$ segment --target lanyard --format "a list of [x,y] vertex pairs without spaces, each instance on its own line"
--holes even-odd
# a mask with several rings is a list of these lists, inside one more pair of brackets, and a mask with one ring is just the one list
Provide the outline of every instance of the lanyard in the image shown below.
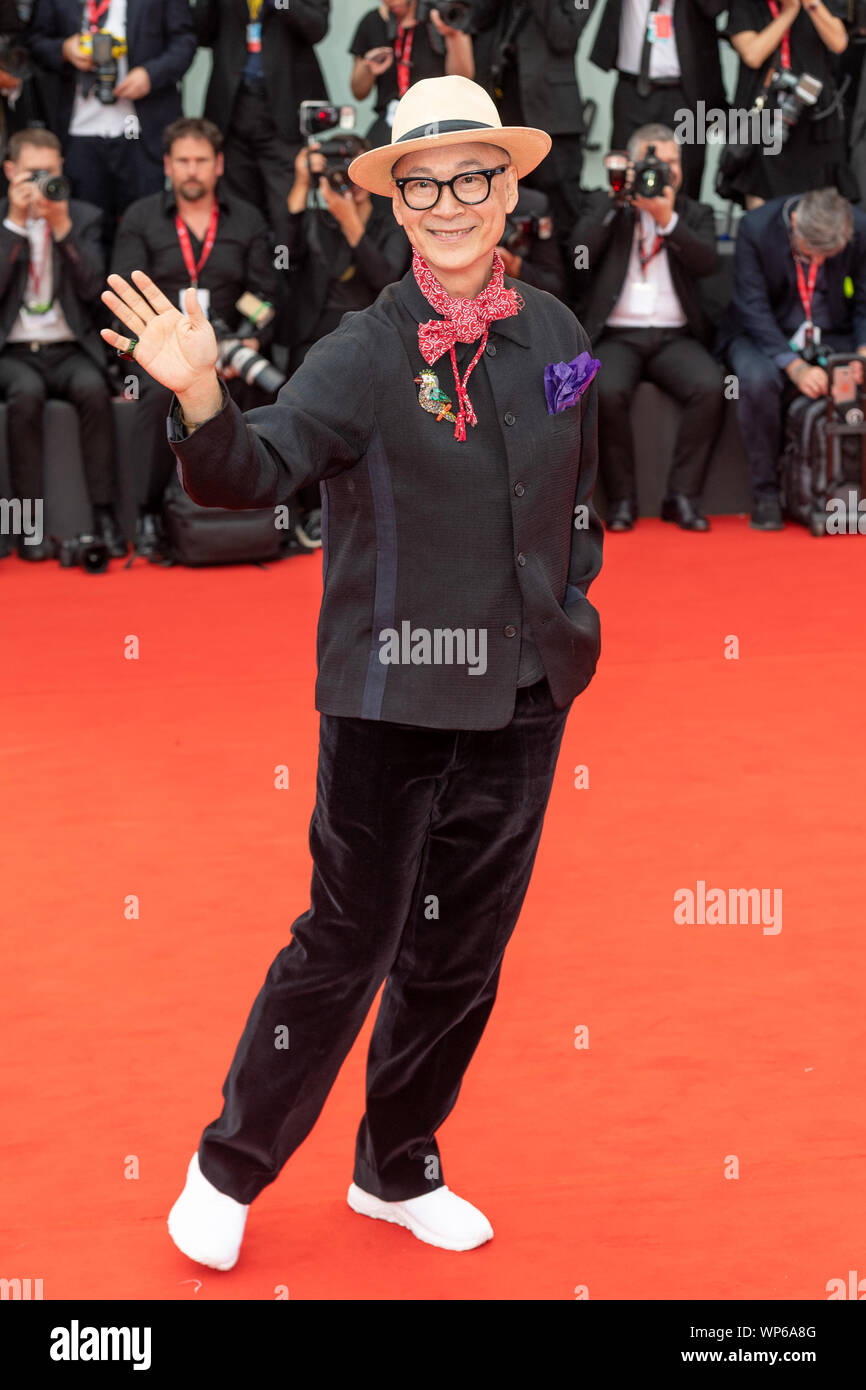
[[[781,51],[780,56],[783,69],[791,69],[790,38],[790,26],[781,40]],[[767,0],[773,19],[776,19],[780,13],[779,7],[775,0]]]
[[659,234],[656,235],[655,242],[652,250],[649,255],[645,255],[644,248],[644,242],[640,225],[638,222],[638,251],[642,275],[646,275],[646,268],[649,264],[660,251],[664,244],[664,238]]
[[808,284],[800,259],[795,259],[799,295],[801,300],[807,324],[811,326],[811,316],[813,298],[818,269],[817,263],[811,261],[809,269]]
[[247,0],[247,6],[250,19],[251,22],[256,22],[259,18],[262,8],[263,0]]
[[51,235],[49,226],[46,221],[44,228],[44,250],[41,260],[37,263],[32,255],[28,265],[28,288],[32,304],[24,306],[31,312],[46,312],[50,305],[45,303],[40,294],[45,270],[50,265],[51,249]]
[[398,35],[394,43],[394,49],[397,62],[397,69],[398,91],[400,98],[406,93],[410,84],[410,58],[416,25],[407,29],[398,27]]
[[217,199],[215,195],[209,223],[200,258],[197,264],[194,262],[188,229],[178,213],[175,217],[175,225],[186,268],[190,278],[190,284],[195,287],[198,285],[198,277],[208,258],[215,240],[219,214]]
[[100,25],[100,21],[110,7],[111,0],[102,0],[102,3],[97,4],[95,0],[88,0],[87,8],[88,10],[88,17],[91,33],[99,31]]

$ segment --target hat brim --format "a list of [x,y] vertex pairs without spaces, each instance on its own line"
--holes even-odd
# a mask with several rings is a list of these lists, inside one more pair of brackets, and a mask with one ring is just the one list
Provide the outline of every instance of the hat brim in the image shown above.
[[520,179],[536,167],[552,148],[552,137],[546,132],[532,127],[481,127],[440,133],[392,143],[363,153],[355,158],[348,166],[348,176],[357,185],[372,193],[389,198],[393,192],[391,170],[395,163],[406,155],[424,149],[432,149],[465,143],[497,145],[507,150]]

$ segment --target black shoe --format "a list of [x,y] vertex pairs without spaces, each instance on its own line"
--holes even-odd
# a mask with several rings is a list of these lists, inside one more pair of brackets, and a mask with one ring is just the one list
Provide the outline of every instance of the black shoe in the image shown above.
[[663,500],[661,512],[661,520],[676,522],[681,528],[691,531],[706,531],[710,529],[708,520],[701,515],[694,503],[687,496],[680,494],[675,494]]
[[122,558],[126,556],[129,547],[122,535],[115,516],[109,507],[94,507],[94,516],[96,528],[96,536],[104,542],[111,557],[116,558]]
[[636,507],[630,499],[621,499],[609,504],[609,512],[606,524],[609,531],[628,531],[634,528],[636,521]]
[[750,524],[751,528],[760,530],[773,531],[784,529],[784,524],[780,502],[777,496],[763,496],[757,498],[754,502],[751,514]]
[[140,515],[137,521],[134,546],[135,553],[145,558],[152,563],[159,563],[165,558],[164,541],[161,525],[160,515],[146,511]]
[[54,558],[56,552],[53,542],[47,538],[37,544],[28,544],[23,536],[17,536],[16,541],[17,554],[20,558],[31,561],[39,561]]

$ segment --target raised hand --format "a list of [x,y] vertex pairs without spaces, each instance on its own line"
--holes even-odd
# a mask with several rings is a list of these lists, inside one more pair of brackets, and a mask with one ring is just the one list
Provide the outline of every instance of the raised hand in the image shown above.
[[[203,312],[193,287],[185,291],[186,314],[181,313],[144,272],[135,269],[131,273],[139,292],[119,275],[108,275],[108,282],[114,289],[102,292],[101,299],[137,340],[133,360],[158,382],[179,396],[190,391],[197,392],[214,381],[218,347],[213,329]],[[112,346],[124,351],[128,349],[129,339],[109,329],[101,329],[101,336]]]

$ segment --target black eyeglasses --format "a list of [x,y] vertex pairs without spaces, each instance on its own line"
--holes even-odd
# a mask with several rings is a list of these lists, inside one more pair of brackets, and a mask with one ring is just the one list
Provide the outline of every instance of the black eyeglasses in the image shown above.
[[489,196],[493,177],[505,171],[508,165],[503,165],[493,169],[466,171],[446,180],[418,176],[395,179],[395,183],[400,190],[404,203],[413,210],[428,210],[438,203],[443,188],[448,186],[457,200],[466,205],[482,204]]

